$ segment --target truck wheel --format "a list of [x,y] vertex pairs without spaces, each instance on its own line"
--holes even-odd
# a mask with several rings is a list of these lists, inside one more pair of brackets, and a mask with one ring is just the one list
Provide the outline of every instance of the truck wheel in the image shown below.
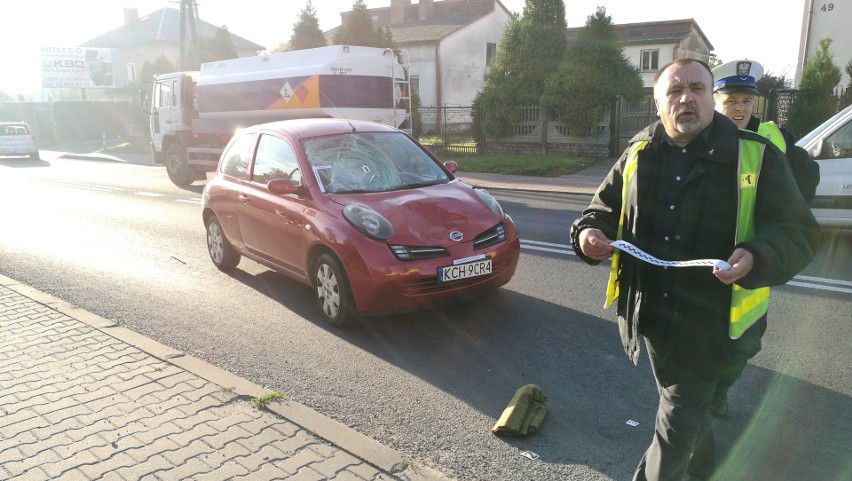
[[237,252],[227,239],[221,226],[216,216],[211,214],[206,221],[207,240],[208,252],[213,263],[219,270],[226,271],[234,269],[239,263],[241,259],[241,255]]
[[176,186],[185,186],[191,184],[194,179],[194,173],[188,164],[186,151],[180,144],[171,143],[166,152],[165,164],[169,178]]
[[327,253],[320,255],[316,262],[314,270],[314,288],[318,304],[326,322],[335,327],[343,327],[348,324],[357,316],[345,272],[338,261],[333,255]]

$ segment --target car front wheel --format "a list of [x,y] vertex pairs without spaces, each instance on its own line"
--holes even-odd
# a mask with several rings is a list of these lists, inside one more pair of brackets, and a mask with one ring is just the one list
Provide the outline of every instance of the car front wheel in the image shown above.
[[327,253],[321,255],[315,264],[314,287],[318,304],[326,322],[335,327],[342,327],[348,324],[357,316],[345,272],[337,259],[333,256]]
[[239,264],[241,257],[239,253],[234,249],[225,236],[222,227],[215,215],[210,215],[207,221],[206,227],[208,252],[213,263],[217,268],[223,271],[232,270]]

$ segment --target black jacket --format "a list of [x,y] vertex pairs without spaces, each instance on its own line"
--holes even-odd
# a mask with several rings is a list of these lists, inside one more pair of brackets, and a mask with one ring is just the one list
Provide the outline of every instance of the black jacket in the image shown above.
[[[738,204],[738,138],[747,138],[767,144],[758,181],[755,214],[756,238],[739,245],[754,254],[754,268],[738,284],[747,289],[784,284],[809,263],[815,252],[819,227],[797,188],[784,155],[765,139],[754,133],[740,130],[724,116],[716,112],[706,144],[686,177],[676,202],[680,229],[676,240],[666,241],[649,227],[661,210],[657,202],[660,170],[658,166],[664,129],[659,121],[636,135],[631,141],[649,140],[649,145],[639,153],[637,168],[628,194],[623,239],[659,258],[670,260],[713,258],[727,260],[734,249]],[[735,341],[727,335],[731,289],[713,276],[710,268],[702,267],[662,269],[622,254],[620,258],[620,293],[617,306],[620,333],[625,350],[634,363],[638,361],[639,348],[638,333],[648,337],[667,355],[696,372],[713,376],[724,375],[760,351],[760,339],[766,327],[765,316]],[[571,241],[577,255],[591,264],[598,263],[584,256],[579,248],[578,235],[583,228],[598,227],[611,239],[615,239],[622,200],[622,174],[629,146],[597,191],[590,205],[572,225]]]
[[[783,126],[778,127],[783,136],[787,147],[786,153],[792,173],[800,192],[808,204],[814,199],[817,187],[820,181],[820,168],[818,163],[812,159],[809,153],[801,147],[795,145],[796,139],[792,132]],[[750,119],[746,129],[757,132],[761,120],[753,115]]]

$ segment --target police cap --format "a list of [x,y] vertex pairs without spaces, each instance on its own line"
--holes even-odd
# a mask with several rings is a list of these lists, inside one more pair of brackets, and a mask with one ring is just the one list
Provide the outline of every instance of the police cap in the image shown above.
[[749,60],[735,60],[716,67],[712,71],[715,80],[714,85],[714,93],[727,93],[746,92],[756,94],[758,93],[756,82],[763,76],[763,68],[761,64],[757,62]]

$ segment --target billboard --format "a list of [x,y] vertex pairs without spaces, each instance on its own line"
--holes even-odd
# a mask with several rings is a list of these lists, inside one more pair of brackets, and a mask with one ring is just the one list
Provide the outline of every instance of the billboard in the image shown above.
[[117,65],[117,50],[108,48],[74,47],[42,47],[41,52],[42,88],[68,88],[107,89],[123,87],[114,69]]

